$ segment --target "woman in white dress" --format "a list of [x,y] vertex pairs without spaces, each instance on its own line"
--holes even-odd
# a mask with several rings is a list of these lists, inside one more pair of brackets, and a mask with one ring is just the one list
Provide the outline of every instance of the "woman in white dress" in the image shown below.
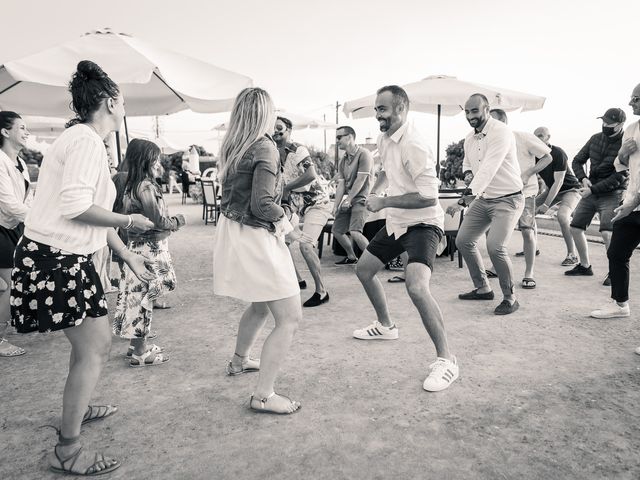
[[[287,213],[279,204],[283,186],[277,149],[269,134],[274,129],[275,109],[267,92],[258,88],[248,88],[241,91],[235,101],[227,133],[222,144],[220,156],[220,177],[222,186],[221,215],[217,228],[214,250],[214,293],[236,298],[251,303],[240,319],[234,357],[227,366],[229,376],[260,370],[258,383],[250,400],[250,408],[258,412],[282,414],[292,414],[300,408],[300,403],[274,392],[274,381],[287,354],[302,314],[299,296],[299,288],[292,260],[283,237],[292,229]],[[275,318],[275,327],[265,341],[260,360],[250,359],[249,353],[258,335],[264,326],[270,312]]]

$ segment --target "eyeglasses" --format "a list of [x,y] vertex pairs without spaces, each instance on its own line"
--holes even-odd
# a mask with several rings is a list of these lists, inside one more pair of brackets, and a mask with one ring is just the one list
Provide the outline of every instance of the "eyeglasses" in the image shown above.
[[338,140],[339,140],[344,137],[348,136],[349,134],[338,135],[337,133],[336,138]]

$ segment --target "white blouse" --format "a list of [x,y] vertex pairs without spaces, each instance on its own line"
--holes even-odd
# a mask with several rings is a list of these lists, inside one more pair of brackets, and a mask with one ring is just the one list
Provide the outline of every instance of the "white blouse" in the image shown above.
[[94,205],[111,211],[116,195],[116,188],[111,180],[107,153],[103,141],[91,127],[83,124],[77,124],[64,131],[46,152],[39,175],[38,185],[33,204],[25,222],[25,237],[47,245],[77,254],[87,254],[95,252],[107,244],[107,234],[109,227],[94,226],[74,219]]
[[22,159],[18,158],[18,161],[21,165],[23,170],[21,173],[16,166],[15,160],[10,159],[4,151],[0,150],[0,226],[9,229],[17,227],[19,223],[24,222],[26,216],[29,208],[25,201],[28,193],[29,175],[26,165]]

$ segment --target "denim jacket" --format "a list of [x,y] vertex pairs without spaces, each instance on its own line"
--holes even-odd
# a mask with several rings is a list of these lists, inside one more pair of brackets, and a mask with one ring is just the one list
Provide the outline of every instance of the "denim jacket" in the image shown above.
[[127,231],[128,240],[133,241],[157,241],[162,240],[168,237],[172,231],[176,231],[180,226],[176,218],[170,216],[161,191],[158,185],[149,180],[144,180],[139,185],[137,191],[137,198],[130,193],[125,194],[123,198],[123,209],[125,214],[141,214],[151,220],[154,224],[153,228],[143,233],[138,233],[131,231]]
[[282,193],[282,177],[278,151],[271,137],[266,136],[257,140],[244,154],[233,174],[228,174],[222,185],[221,212],[225,217],[245,225],[264,228],[271,232],[275,231],[274,223],[281,219],[285,212],[279,204]]

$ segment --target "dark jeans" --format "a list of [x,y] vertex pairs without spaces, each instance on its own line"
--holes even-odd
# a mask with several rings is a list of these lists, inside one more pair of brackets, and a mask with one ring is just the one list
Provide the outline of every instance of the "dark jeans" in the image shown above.
[[611,297],[618,302],[626,302],[629,298],[629,262],[634,250],[640,243],[640,212],[634,211],[626,217],[613,223],[613,231],[610,246],[607,252],[607,256],[609,261],[609,273],[611,281]]

